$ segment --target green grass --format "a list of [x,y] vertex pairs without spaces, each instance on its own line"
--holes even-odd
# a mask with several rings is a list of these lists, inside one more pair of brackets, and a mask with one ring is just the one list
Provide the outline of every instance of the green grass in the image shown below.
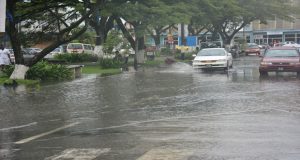
[[144,66],[157,66],[164,63],[164,60],[160,59],[158,60],[152,60],[154,61],[149,60],[145,61],[146,62],[142,65]]
[[96,66],[84,66],[82,69],[82,73],[85,74],[109,74],[113,75],[114,74],[118,74],[122,72],[119,68],[117,69],[103,69],[98,65],[94,65]]
[[[15,81],[19,84],[26,85],[33,85],[38,84],[41,82],[37,80],[17,80]],[[7,77],[1,77],[0,80],[0,85],[7,84],[12,84],[12,81],[14,80],[12,80]]]

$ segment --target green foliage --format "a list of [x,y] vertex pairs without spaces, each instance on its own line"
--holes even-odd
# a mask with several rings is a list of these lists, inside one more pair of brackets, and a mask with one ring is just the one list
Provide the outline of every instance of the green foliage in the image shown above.
[[28,79],[41,80],[63,80],[70,79],[72,76],[72,72],[65,66],[58,64],[50,64],[47,62],[42,61],[40,62],[39,62],[30,68],[26,75],[27,80]]
[[173,55],[172,50],[169,48],[161,48],[160,54],[163,55]]
[[100,58],[100,66],[105,69],[112,68],[119,68],[121,67],[123,63],[121,61],[113,59],[106,59],[102,58],[101,60]]
[[89,31],[88,31],[84,33],[75,40],[74,40],[71,42],[78,43],[93,44],[95,43],[95,36],[94,34],[96,33]]
[[[89,0],[58,0],[60,1],[50,0],[46,1],[40,0],[35,0],[29,3],[25,3],[24,1],[20,1],[8,0],[6,8],[10,14],[10,20],[8,20],[6,24],[7,30],[12,47],[15,49],[15,58],[19,60],[18,64],[24,64],[28,66],[31,66],[43,59],[43,55],[49,53],[58,46],[71,41],[81,35],[87,29],[88,19],[83,19],[88,16],[92,13],[91,8],[88,9],[89,4]],[[36,56],[36,58],[23,62],[21,59],[23,58],[22,51],[20,54],[20,47],[30,47],[37,44],[46,43],[46,48]],[[25,28],[26,32],[19,32]],[[80,25],[84,22],[85,20],[85,25]],[[13,32],[17,30],[18,32]],[[19,24],[21,25],[14,25]]]
[[[48,62],[42,61],[36,64],[29,69],[26,75],[26,79],[35,80],[61,80],[70,79],[72,75],[71,71],[63,65],[57,64],[49,64]],[[11,75],[14,69],[14,66],[12,65],[10,66],[5,68],[3,71],[8,77]]]
[[36,80],[15,80],[15,82],[11,79],[10,79],[7,77],[3,78],[0,78],[0,85],[15,85],[14,83],[16,82],[19,86],[19,84],[28,86],[28,85],[32,86],[30,85],[38,85],[40,81]]
[[82,73],[87,74],[108,74],[112,75],[113,74],[117,74],[121,73],[121,72],[120,68],[104,69],[99,66],[100,65],[97,65],[93,66],[87,66],[83,67],[82,72]]
[[189,52],[185,53],[177,52],[176,51],[175,58],[178,59],[182,60],[182,53],[184,56],[184,60],[193,60],[194,59],[193,54],[195,54],[195,52]]
[[142,65],[145,66],[151,67],[154,66],[158,66],[164,63],[164,60],[158,59],[160,60],[158,60],[144,61],[146,62]]
[[8,77],[13,73],[14,69],[14,65],[10,65],[8,66],[7,66],[1,71]]
[[67,54],[58,54],[53,57],[58,60],[62,60],[70,63],[87,62],[94,62],[98,61],[98,56],[94,54],[80,53],[74,53],[70,54],[66,53]]
[[122,44],[123,40],[123,38],[120,32],[116,31],[117,30],[113,30],[111,31],[110,31],[106,40],[104,44],[103,45],[103,51],[106,53],[112,54],[114,48],[118,48],[118,50],[120,46],[118,45]]

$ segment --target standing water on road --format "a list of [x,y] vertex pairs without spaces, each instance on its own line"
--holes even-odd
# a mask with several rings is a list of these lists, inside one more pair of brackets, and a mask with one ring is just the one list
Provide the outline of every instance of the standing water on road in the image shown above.
[[19,88],[15,89],[0,87],[0,159],[20,159],[24,160],[41,159],[53,160],[80,157],[88,157],[85,159],[118,160],[123,160],[186,159],[210,159],[214,160],[225,159],[300,159],[300,129],[298,125],[300,121],[299,79],[293,74],[272,75],[263,79],[259,77],[257,65],[259,61],[257,57],[241,57],[235,61],[233,69],[226,72],[222,71],[204,72],[192,69],[190,65],[183,63],[176,63],[172,65],[160,68],[149,68],[135,72],[125,72],[119,75],[103,77],[94,75],[83,77],[74,81],[43,85],[37,89]]

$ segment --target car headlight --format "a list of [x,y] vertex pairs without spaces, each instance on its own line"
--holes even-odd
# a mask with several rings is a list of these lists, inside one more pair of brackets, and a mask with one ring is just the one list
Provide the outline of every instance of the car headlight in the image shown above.
[[272,65],[272,63],[270,62],[261,62],[261,65]]

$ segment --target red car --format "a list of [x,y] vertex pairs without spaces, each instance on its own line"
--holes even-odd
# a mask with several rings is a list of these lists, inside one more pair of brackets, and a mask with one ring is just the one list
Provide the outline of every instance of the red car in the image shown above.
[[300,75],[300,57],[299,52],[296,48],[292,47],[276,47],[268,49],[262,58],[259,69],[260,75],[267,75],[269,71],[270,72],[297,72],[297,75]]
[[260,55],[260,49],[258,45],[252,45],[250,46],[246,49],[245,50],[246,57],[248,54],[255,53],[256,55]]

